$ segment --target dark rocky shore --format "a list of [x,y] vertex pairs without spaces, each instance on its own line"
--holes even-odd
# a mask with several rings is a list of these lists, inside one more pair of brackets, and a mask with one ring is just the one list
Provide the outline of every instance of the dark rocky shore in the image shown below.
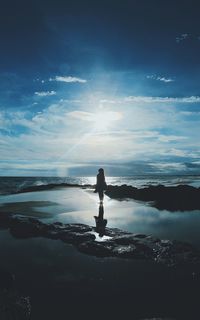
[[[105,193],[111,198],[118,199],[132,199],[140,201],[149,202],[153,206],[161,210],[177,211],[178,210],[182,211],[191,210],[200,210],[200,188],[196,188],[191,186],[185,185],[181,185],[169,187],[166,187],[162,185],[152,186],[141,188],[140,189],[132,186],[125,185],[119,186],[115,186],[109,185]],[[68,187],[72,187],[77,188],[77,187],[94,189],[94,185],[83,185],[62,183],[60,184],[52,184],[37,186],[33,186],[21,189],[16,193],[21,193],[39,191],[50,190],[58,188]]]
[[162,240],[148,235],[128,233],[118,229],[106,228],[104,234],[110,238],[104,241],[96,241],[95,228],[84,224],[63,224],[58,222],[50,224],[44,223],[36,219],[13,214],[1,213],[0,218],[0,227],[9,230],[12,235],[17,238],[44,237],[51,239],[58,239],[64,242],[74,245],[80,252],[99,257],[112,257],[147,260],[153,261],[164,264],[168,266],[172,266],[186,264],[200,264],[200,252],[191,245],[190,244],[177,241]]
[[129,198],[141,201],[150,202],[152,206],[153,206],[161,210],[165,209],[170,211],[174,211],[181,210],[179,211],[192,210],[196,210],[200,209],[200,188],[196,188],[191,186],[186,185],[182,185],[170,187],[166,187],[162,185],[155,186],[151,186],[139,189],[131,186],[123,185],[121,186],[108,186],[106,193],[110,198],[120,199]]
[[15,276],[9,272],[5,270],[0,270],[0,319],[3,320],[13,320],[11,319],[20,320],[26,320],[30,319],[31,311],[31,307],[30,298],[27,296],[22,295],[18,290],[15,285]]

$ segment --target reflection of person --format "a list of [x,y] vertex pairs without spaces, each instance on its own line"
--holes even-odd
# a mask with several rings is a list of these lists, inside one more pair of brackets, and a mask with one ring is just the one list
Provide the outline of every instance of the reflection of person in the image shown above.
[[94,216],[96,224],[96,232],[98,232],[100,237],[104,237],[103,236],[105,232],[105,228],[107,224],[107,219],[104,219],[104,208],[102,202],[99,207],[99,214],[98,216]]
[[102,202],[104,197],[104,190],[108,189],[107,188],[107,185],[105,179],[104,171],[103,168],[101,168],[97,171],[99,172],[97,175],[97,181],[96,185],[95,192],[98,192],[99,196],[100,202]]

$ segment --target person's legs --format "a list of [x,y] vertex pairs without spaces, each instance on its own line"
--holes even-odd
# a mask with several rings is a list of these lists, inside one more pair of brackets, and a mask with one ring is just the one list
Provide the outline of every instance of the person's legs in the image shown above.
[[103,201],[104,195],[103,190],[98,192],[99,193],[99,197],[100,201]]

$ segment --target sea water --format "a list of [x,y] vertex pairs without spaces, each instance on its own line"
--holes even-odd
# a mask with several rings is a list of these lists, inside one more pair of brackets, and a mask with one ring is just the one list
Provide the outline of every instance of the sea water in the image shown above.
[[[25,188],[33,186],[35,187],[43,185],[68,183],[69,184],[81,184],[79,185],[89,184],[94,185],[96,182],[96,176],[84,177],[41,177],[37,177],[0,177],[0,194],[7,194],[12,193],[19,192]],[[125,184],[140,188],[152,185],[157,185],[161,184],[167,186],[174,186],[182,184],[191,185],[191,186],[200,187],[200,175],[145,175],[137,175],[135,176],[130,176],[112,177],[110,176],[106,177],[107,184],[117,185],[121,185]]]

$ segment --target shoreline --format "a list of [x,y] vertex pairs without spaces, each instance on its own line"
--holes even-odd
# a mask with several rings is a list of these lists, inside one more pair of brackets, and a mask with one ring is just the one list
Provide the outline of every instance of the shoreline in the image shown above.
[[[107,189],[105,194],[112,199],[120,200],[127,199],[131,199],[140,201],[147,202],[152,206],[160,210],[166,210],[173,211],[200,210],[200,188],[193,187],[188,185],[168,186],[161,185],[153,186],[153,185],[146,187],[142,188],[138,188],[124,184],[120,186],[108,185]],[[69,188],[94,189],[96,185],[86,184],[82,185],[65,183],[55,184],[51,184],[36,186],[32,186],[24,188],[16,192],[12,193],[13,194],[25,193],[29,192],[42,191],[52,190],[62,188]]]

